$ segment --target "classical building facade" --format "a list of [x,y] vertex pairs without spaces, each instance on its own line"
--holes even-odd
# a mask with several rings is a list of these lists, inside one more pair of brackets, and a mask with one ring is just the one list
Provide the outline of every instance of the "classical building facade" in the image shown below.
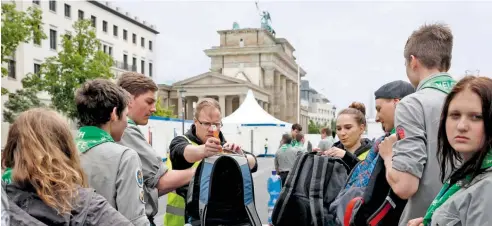
[[335,119],[336,107],[322,94],[317,92],[316,90],[309,86],[309,81],[305,80],[301,80],[301,106],[307,109],[308,113],[308,118],[314,122],[323,125],[331,125],[331,121]]
[[[298,92],[299,77],[304,77],[306,72],[298,66],[293,55],[295,49],[286,39],[274,37],[271,33],[263,29],[246,28],[248,29],[239,29],[218,31],[220,38],[220,46],[216,46],[204,51],[207,56],[211,58],[211,66],[210,71],[175,83],[170,86],[160,84],[160,95],[165,105],[174,107],[175,115],[179,115],[184,107],[185,119],[193,119],[193,111],[195,103],[203,97],[212,97],[218,100],[223,110],[223,117],[227,116],[236,110],[243,101],[248,90],[252,90],[258,102],[263,109],[280,120],[292,123],[298,123],[298,107],[299,103]],[[179,91],[184,91],[182,96]]]

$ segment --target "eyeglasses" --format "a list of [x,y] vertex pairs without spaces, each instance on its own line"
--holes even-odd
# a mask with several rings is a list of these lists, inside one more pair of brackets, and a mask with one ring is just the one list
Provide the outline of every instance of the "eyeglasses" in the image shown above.
[[204,128],[209,128],[213,125],[214,125],[218,128],[221,128],[223,126],[222,122],[218,123],[205,122],[201,122],[201,121],[195,118]]

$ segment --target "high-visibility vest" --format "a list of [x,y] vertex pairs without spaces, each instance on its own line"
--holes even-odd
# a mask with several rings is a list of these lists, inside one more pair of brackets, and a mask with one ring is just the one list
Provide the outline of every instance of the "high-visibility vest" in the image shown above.
[[[184,198],[180,196],[174,191],[169,193],[168,192],[168,196],[166,209],[166,213],[164,217],[164,225],[169,226],[183,226],[185,223],[185,209],[186,203]],[[169,170],[172,170],[172,164],[170,159],[168,158],[166,164]],[[190,144],[196,146],[200,146],[192,141],[187,137],[183,135],[183,136]],[[196,168],[199,165],[200,161],[194,163],[192,167]]]

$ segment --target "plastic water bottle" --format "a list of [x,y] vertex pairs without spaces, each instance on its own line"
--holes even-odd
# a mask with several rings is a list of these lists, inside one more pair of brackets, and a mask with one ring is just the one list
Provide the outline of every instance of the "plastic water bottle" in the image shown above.
[[269,192],[268,211],[268,222],[271,226],[272,224],[272,213],[276,202],[279,197],[281,190],[282,185],[281,184],[281,179],[279,175],[277,175],[276,170],[272,171],[272,175],[268,178],[267,184],[268,194]]

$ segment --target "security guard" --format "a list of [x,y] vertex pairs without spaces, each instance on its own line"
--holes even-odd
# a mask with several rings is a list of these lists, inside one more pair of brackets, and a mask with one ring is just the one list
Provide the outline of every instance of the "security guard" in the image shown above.
[[128,124],[119,143],[136,151],[142,163],[143,183],[144,194],[142,196],[146,204],[145,211],[151,225],[155,225],[154,218],[158,211],[158,197],[189,183],[194,174],[194,169],[182,170],[168,170],[168,169],[156,152],[148,142],[138,126],[147,124],[152,113],[155,112],[156,94],[158,87],[152,79],[144,75],[134,72],[124,72],[116,83],[131,95],[131,100],[128,109]]
[[[183,136],[177,136],[171,141],[170,148],[170,157],[167,162],[169,169],[186,169],[196,167],[201,160],[207,157],[217,154],[222,148],[226,151],[232,151],[238,153],[244,153],[238,145],[230,143],[226,143],[225,139],[220,131],[221,125],[221,111],[219,103],[215,100],[210,98],[205,98],[197,103],[194,123],[189,131]],[[185,200],[180,194],[184,196],[187,192],[187,188],[179,188],[176,193],[169,193],[164,222],[165,226],[181,226],[185,224]],[[252,172],[256,172],[257,166],[256,159],[253,155],[246,153],[249,165]],[[219,139],[214,137],[214,127],[219,129]]]
[[76,144],[81,156],[81,164],[87,176],[90,187],[94,188],[98,194],[102,195],[109,203],[136,226],[148,226],[149,222],[145,213],[145,201],[143,197],[143,178],[140,160],[137,153],[130,148],[114,143],[122,138],[126,123],[128,96],[123,90],[108,80],[98,79],[84,83],[77,91],[75,99],[80,123],[84,126],[79,129],[76,139]]

